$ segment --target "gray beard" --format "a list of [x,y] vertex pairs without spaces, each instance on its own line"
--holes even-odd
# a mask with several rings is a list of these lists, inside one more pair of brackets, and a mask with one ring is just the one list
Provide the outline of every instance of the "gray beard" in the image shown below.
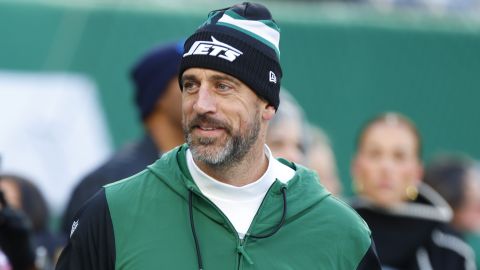
[[200,161],[212,167],[229,167],[243,160],[258,138],[260,130],[260,122],[256,114],[255,120],[252,125],[246,128],[246,134],[241,134],[241,131],[236,134],[232,134],[230,129],[226,129],[227,133],[227,137],[225,145],[223,147],[219,145],[215,145],[216,138],[201,138],[193,139],[190,132],[191,129],[184,127],[185,140],[189,146],[190,150],[195,161]]

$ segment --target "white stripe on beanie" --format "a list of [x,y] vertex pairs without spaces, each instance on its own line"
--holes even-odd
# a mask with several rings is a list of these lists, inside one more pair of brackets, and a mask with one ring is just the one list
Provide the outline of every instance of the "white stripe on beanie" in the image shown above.
[[222,17],[217,22],[230,25],[244,30],[252,34],[260,37],[269,42],[275,49],[278,53],[279,51],[280,32],[268,26],[264,23],[258,20],[236,19],[234,18],[225,13],[224,13]]

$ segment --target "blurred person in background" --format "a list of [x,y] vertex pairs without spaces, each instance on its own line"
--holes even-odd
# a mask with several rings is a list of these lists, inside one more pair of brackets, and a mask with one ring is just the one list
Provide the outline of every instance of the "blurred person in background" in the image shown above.
[[[476,230],[478,231],[476,231],[472,233],[467,233],[466,236],[467,241],[474,250],[475,254],[476,262],[477,266],[480,265],[480,231]],[[474,174],[476,174],[477,179],[480,178],[480,162],[478,161],[473,161],[475,162],[474,169]]]
[[317,172],[319,176],[321,184],[335,196],[340,196],[342,189],[341,183],[339,179],[338,174],[335,157],[329,138],[321,128],[310,124],[308,128],[309,131],[310,141],[307,153],[307,166]]
[[279,107],[275,115],[270,122],[267,132],[267,144],[270,148],[274,157],[284,158],[298,164],[304,164],[316,171],[319,176],[321,182],[333,195],[339,195],[341,188],[338,178],[334,155],[327,136],[320,128],[312,126],[308,123],[302,108],[291,94],[286,89],[282,88],[280,92],[280,97],[283,105]]
[[479,244],[480,238],[480,169],[476,165],[474,161],[468,157],[456,155],[442,155],[434,158],[427,166],[424,181],[428,184],[443,196],[453,210],[453,217],[451,224],[460,237],[464,238],[471,245],[476,255],[472,254],[471,249],[463,247],[463,245],[458,246],[459,251],[464,253],[468,256],[476,257],[477,266],[479,262],[480,252],[480,246]]
[[451,155],[444,155],[434,158],[432,162],[427,165],[424,182],[428,184],[438,192],[448,203],[453,211],[452,225],[460,234],[476,232],[480,232],[480,174],[475,168],[475,164],[471,158]]
[[47,202],[37,186],[31,181],[16,175],[1,174],[0,177],[0,190],[2,191],[9,206],[13,209],[24,213],[31,225],[32,233],[32,243],[35,250],[36,260],[35,260],[37,269],[52,269],[55,261],[59,254],[61,243],[60,239],[51,232],[48,225],[50,214]]
[[81,180],[73,192],[68,205],[63,215],[62,230],[66,236],[70,235],[72,219],[76,212],[88,198],[92,196],[106,184],[131,176],[141,171],[158,159],[161,155],[174,147],[183,143],[183,134],[181,122],[181,93],[177,79],[180,60],[183,53],[183,43],[177,42],[156,47],[145,55],[141,59],[133,68],[131,72],[131,77],[135,85],[135,100],[145,131],[143,138],[127,145],[117,152],[104,164]]
[[[28,216],[22,210],[22,195],[19,186],[8,181],[11,177],[0,176],[0,270],[36,270],[36,254],[32,224]],[[37,268],[41,270],[46,268]]]
[[455,248],[458,245],[467,246],[464,241],[455,235],[449,225],[452,215],[451,209],[442,197],[431,188],[420,182],[423,175],[421,159],[421,141],[419,133],[414,124],[403,115],[396,113],[385,113],[374,118],[365,124],[359,134],[357,141],[357,147],[352,166],[352,173],[358,196],[351,201],[351,205],[365,220],[371,229],[381,263],[385,269],[431,269],[440,270],[465,269],[472,270],[476,269],[475,264],[471,257],[466,257]]
[[303,110],[291,94],[286,89],[282,88],[280,92],[280,98],[282,101],[282,106],[279,107],[275,115],[270,122],[267,132],[267,144],[270,148],[274,157],[283,158],[298,164],[304,164],[306,160],[305,152],[306,152],[308,141],[308,134],[306,131],[306,121]]

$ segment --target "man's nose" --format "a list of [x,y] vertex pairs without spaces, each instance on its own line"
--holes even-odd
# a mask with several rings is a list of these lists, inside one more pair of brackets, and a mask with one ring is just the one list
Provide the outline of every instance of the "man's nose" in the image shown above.
[[215,96],[212,92],[208,87],[208,85],[202,85],[199,90],[197,97],[197,99],[193,107],[196,112],[200,114],[208,113],[212,113],[216,112],[216,101]]

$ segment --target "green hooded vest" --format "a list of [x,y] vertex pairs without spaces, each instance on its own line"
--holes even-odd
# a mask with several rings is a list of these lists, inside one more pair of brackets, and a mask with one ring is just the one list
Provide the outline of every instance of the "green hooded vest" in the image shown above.
[[[240,240],[231,223],[215,205],[202,194],[191,178],[186,163],[186,144],[163,155],[163,157],[140,173],[124,180],[105,186],[105,192],[112,223],[115,242],[115,269],[198,269],[198,260],[201,259],[205,270],[267,269],[284,270],[291,269],[308,270],[312,269],[349,270],[357,269],[371,247],[370,231],[364,221],[347,205],[334,197],[320,185],[315,173],[301,166],[279,159],[282,163],[293,168],[297,174],[285,185],[277,180],[268,191],[244,239]],[[271,233],[279,224],[282,218],[284,203],[286,206],[285,221],[278,231],[269,237],[259,239],[251,236]],[[191,227],[189,197],[192,191],[191,211],[199,245],[199,255],[197,255],[194,238]],[[284,201],[281,188],[286,187],[286,200]]]

